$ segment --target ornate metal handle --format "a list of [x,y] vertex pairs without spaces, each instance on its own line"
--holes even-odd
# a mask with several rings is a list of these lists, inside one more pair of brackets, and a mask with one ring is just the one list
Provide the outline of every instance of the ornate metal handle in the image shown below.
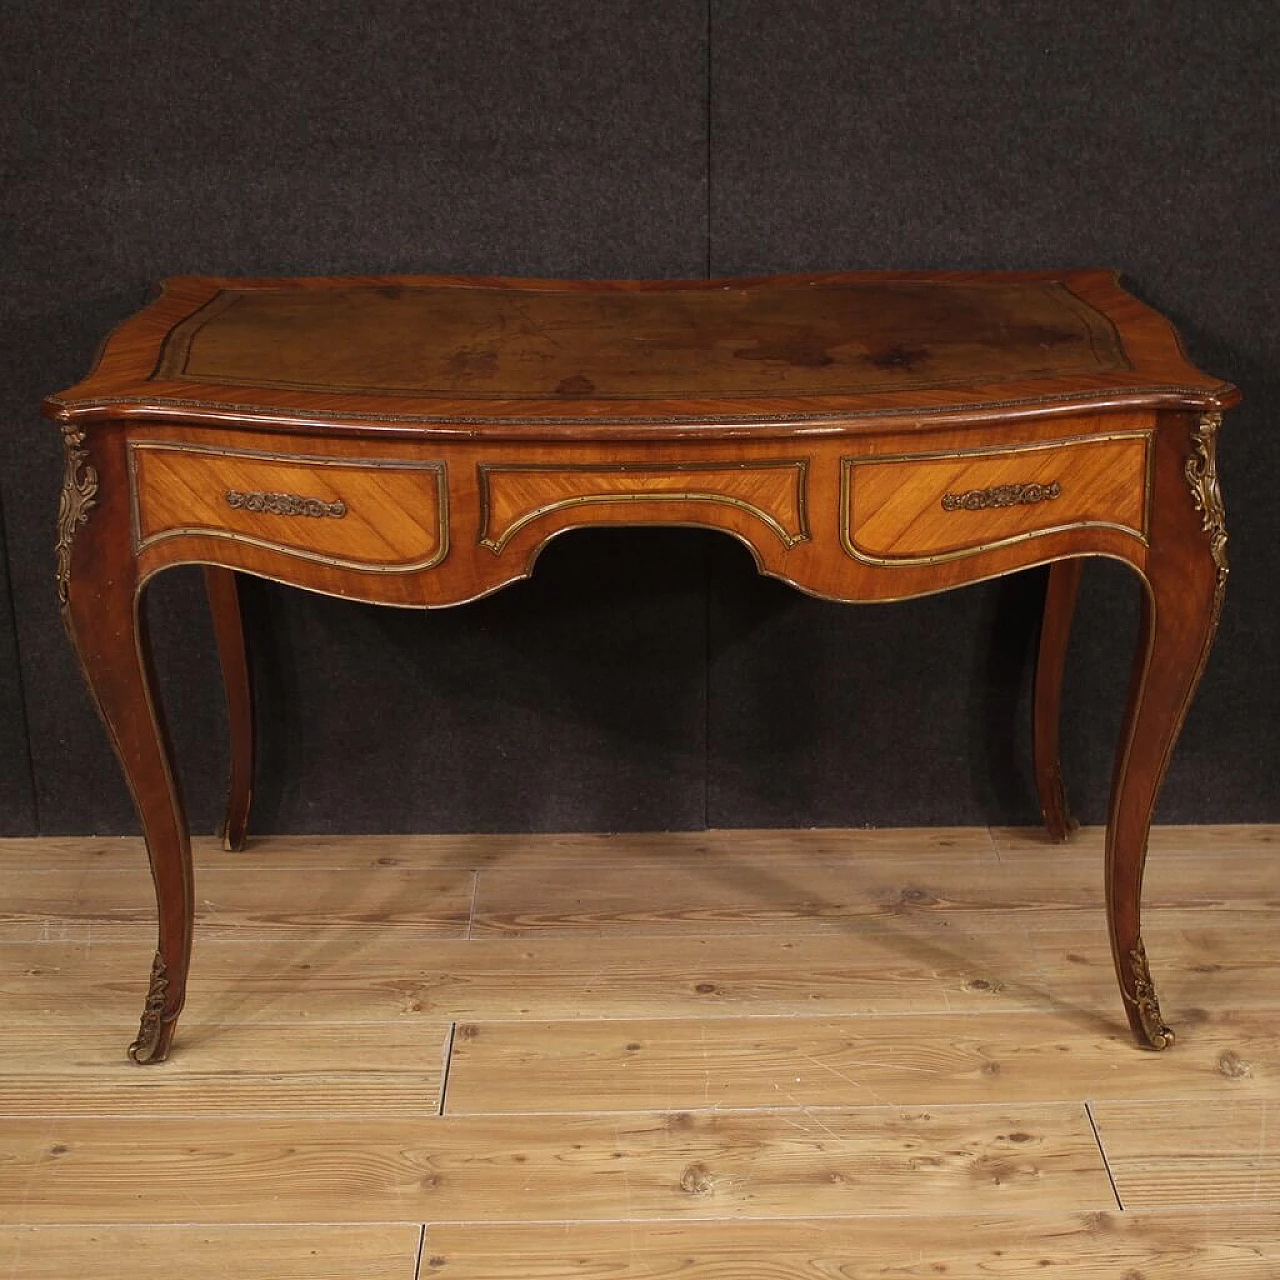
[[343,518],[347,513],[347,505],[341,500],[328,502],[315,498],[293,494],[257,491],[245,492],[230,490],[225,493],[226,504],[234,509],[288,516],[302,516],[316,518]]
[[1056,499],[1061,495],[1061,487],[1058,481],[1045,483],[1036,482],[1000,485],[961,493],[945,493],[941,499],[941,506],[945,511],[976,510],[1023,505],[1032,505]]

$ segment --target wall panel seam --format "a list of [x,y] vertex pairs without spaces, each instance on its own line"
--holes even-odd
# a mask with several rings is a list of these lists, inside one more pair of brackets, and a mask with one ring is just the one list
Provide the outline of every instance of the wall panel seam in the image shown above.
[[13,585],[14,580],[6,508],[0,487],[0,550],[4,563],[6,601],[8,608],[16,667],[19,714],[21,718],[20,737],[25,749],[29,809],[35,834],[42,834],[40,818],[38,792],[35,775],[33,745],[31,741],[25,665],[22,659],[22,650]]

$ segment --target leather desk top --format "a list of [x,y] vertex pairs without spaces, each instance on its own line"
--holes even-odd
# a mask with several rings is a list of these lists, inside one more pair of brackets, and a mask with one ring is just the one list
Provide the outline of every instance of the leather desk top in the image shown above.
[[894,427],[1114,408],[1224,408],[1239,398],[1233,387],[1192,367],[1167,320],[1125,292],[1112,271],[822,274],[749,280],[584,282],[392,276],[265,280],[178,277],[165,281],[163,296],[110,335],[90,376],[44,404],[47,415],[62,419],[161,417],[169,421],[504,438],[538,435],[607,438],[789,430],[850,432],[895,418]]

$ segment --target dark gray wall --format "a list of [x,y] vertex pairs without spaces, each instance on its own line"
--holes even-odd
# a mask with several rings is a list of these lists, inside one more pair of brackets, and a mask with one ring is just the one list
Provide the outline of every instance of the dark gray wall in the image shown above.
[[8,559],[8,548],[4,533],[4,506],[0,500],[0,837],[28,834],[35,830],[37,823],[31,762],[27,741],[27,724],[17,647]]
[[[1247,392],[1222,441],[1233,571],[1218,649],[1185,732],[1160,814],[1164,820],[1275,820],[1280,676],[1269,587],[1280,562],[1272,487],[1280,452],[1267,420],[1280,397],[1274,178],[1280,26],[1270,5],[1132,5],[688,2],[227,3],[200,11],[110,1],[91,6],[10,5],[3,185],[0,480],[11,577],[0,599],[0,832],[68,832],[133,830],[131,807],[62,635],[53,600],[51,533],[61,471],[57,433],[34,414],[40,396],[79,377],[104,330],[146,301],[157,276],[188,272],[468,271],[575,276],[689,276],[823,268],[1120,265],[1137,291],[1176,318],[1196,359]],[[758,578],[737,544],[695,531],[588,531],[552,544],[532,580],[466,609],[418,614],[356,606],[254,583],[249,602],[262,707],[257,831],[543,829],[1033,821],[1026,702],[1041,582],[1037,573],[924,601],[856,609],[825,605]],[[1101,818],[1136,614],[1136,584],[1114,565],[1090,567],[1069,674],[1066,763],[1084,817]],[[225,723],[198,576],[179,569],[151,592],[159,659],[194,826],[212,830],[221,798]]]

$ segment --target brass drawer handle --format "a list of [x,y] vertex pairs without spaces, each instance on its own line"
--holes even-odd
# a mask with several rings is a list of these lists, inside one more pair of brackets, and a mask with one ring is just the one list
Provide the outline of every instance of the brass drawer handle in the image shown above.
[[342,501],[328,502],[315,498],[293,494],[257,491],[245,492],[230,490],[225,493],[226,502],[231,508],[287,516],[302,516],[316,518],[343,518],[347,513],[346,504]]
[[1035,504],[1056,499],[1061,495],[1061,487],[1058,481],[1045,484],[1036,482],[1000,485],[961,493],[945,493],[941,500],[941,506],[945,511],[976,510]]

